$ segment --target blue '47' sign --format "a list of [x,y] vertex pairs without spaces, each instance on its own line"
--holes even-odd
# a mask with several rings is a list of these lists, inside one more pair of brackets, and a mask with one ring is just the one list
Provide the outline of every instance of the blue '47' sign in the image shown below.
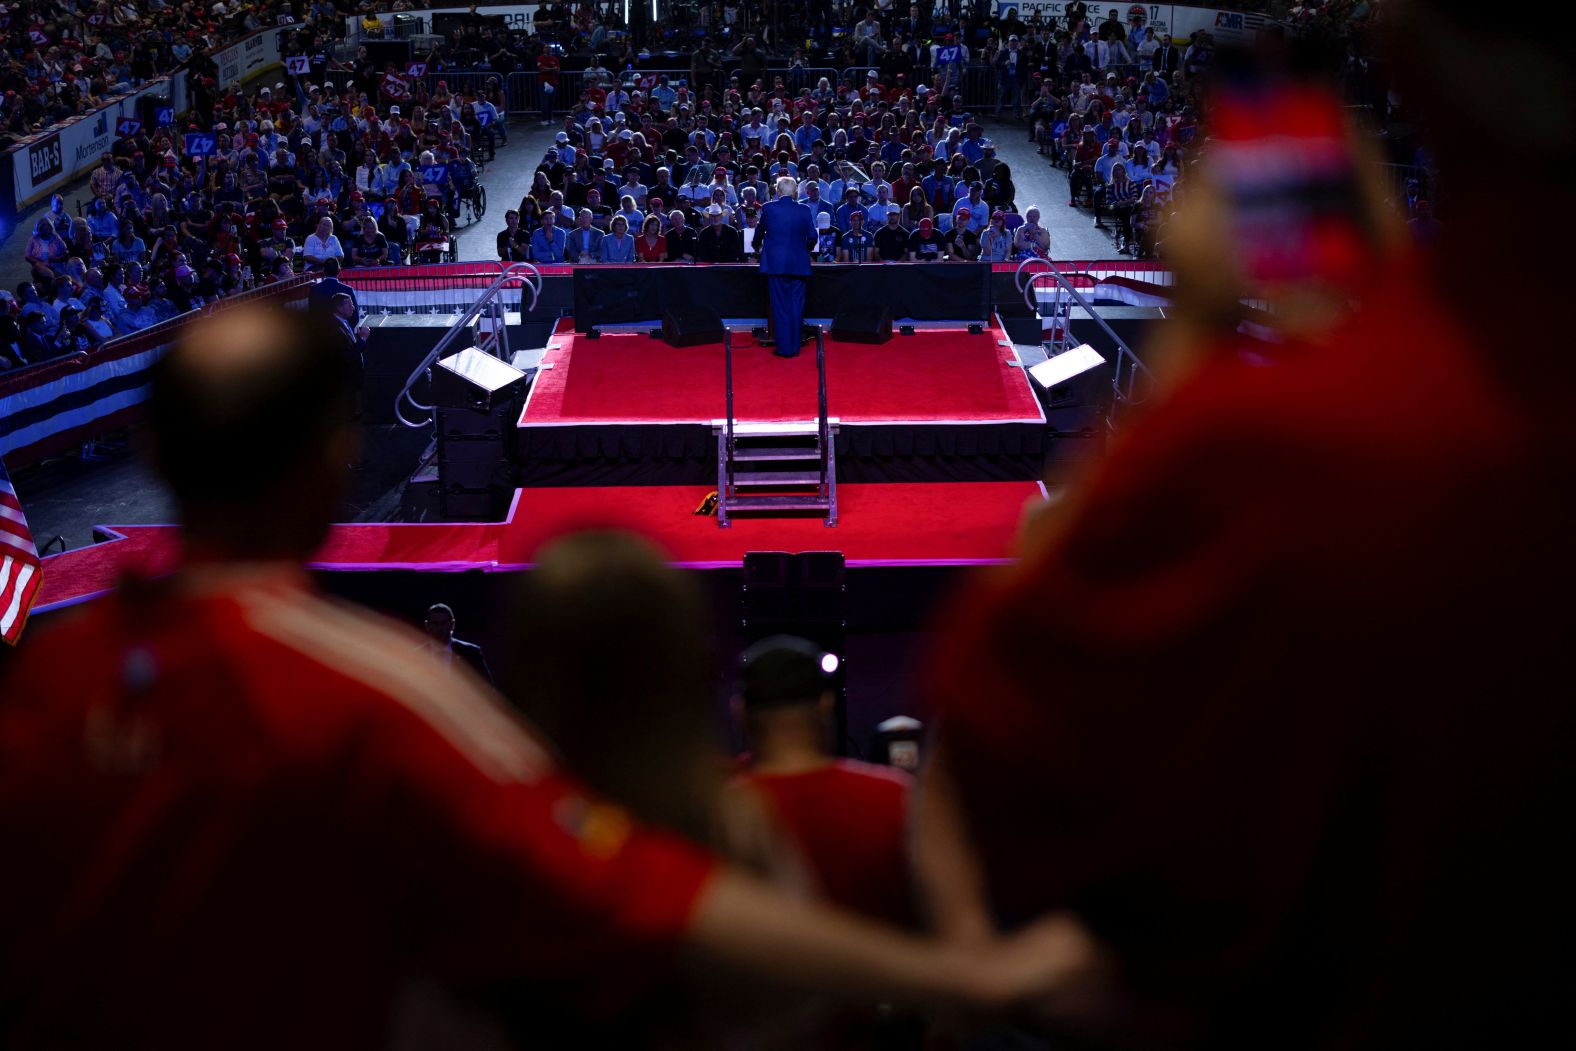
[[191,157],[203,157],[208,156],[216,152],[216,137],[211,133],[198,133],[186,133],[184,137],[185,152]]
[[140,119],[122,117],[117,120],[115,129],[116,137],[125,138],[136,135],[141,129],[142,123]]

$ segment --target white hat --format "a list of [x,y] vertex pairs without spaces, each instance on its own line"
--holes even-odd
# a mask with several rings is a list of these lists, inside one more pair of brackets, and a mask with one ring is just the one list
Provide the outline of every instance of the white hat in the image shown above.
[[1013,34],[1008,37],[1008,42],[1014,42],[1019,41],[1019,35]]
[[713,203],[707,207],[706,214],[711,215],[719,215],[723,214],[723,209],[720,205]]
[[400,115],[401,111],[399,107],[397,105],[389,107],[389,112],[391,116]]
[[566,131],[559,131],[556,136],[555,141],[561,144],[569,143],[569,137]]
[[929,93],[929,89],[925,84],[921,84],[916,87],[915,91],[917,95],[924,95]]
[[619,138],[622,140],[632,140],[633,136],[633,132],[629,129],[625,128],[619,132]]
[[867,79],[877,79],[879,75],[875,69],[870,69],[867,73]]
[[830,228],[831,224],[831,216],[823,211],[817,213],[816,220],[816,224],[817,228],[822,230]]

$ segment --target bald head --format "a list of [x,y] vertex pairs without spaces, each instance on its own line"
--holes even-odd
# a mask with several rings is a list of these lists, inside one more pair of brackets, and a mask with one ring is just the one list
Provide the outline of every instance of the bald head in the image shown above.
[[[276,530],[286,536],[324,529],[332,512],[338,474],[328,466],[335,461],[342,472],[350,445],[348,365],[329,319],[310,312],[247,305],[228,309],[189,324],[172,350],[153,369],[149,407],[156,466],[174,494],[187,522],[214,522],[219,509],[246,509],[253,534],[268,534],[273,517],[315,511],[321,522]],[[244,538],[215,537],[219,543]]]

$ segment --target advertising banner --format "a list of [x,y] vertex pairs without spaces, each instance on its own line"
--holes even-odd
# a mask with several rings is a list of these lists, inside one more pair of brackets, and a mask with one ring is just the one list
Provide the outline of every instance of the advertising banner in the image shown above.
[[[1086,4],[1089,22],[1094,25],[1105,21],[1110,11],[1115,10],[1124,27],[1135,14],[1144,25],[1155,33],[1171,35],[1180,42],[1188,39],[1194,32],[1202,29],[1211,33],[1218,44],[1228,41],[1251,41],[1263,29],[1267,21],[1263,14],[1182,5],[1090,2]],[[1035,17],[1063,19],[1067,0],[997,0],[997,17],[1005,18],[1010,11],[1016,11],[1020,21],[1031,22]]]
[[112,144],[121,120],[140,121],[139,100],[146,94],[167,94],[171,89],[168,79],[162,79],[16,147],[13,154],[12,173],[17,208],[23,208],[91,169]]
[[[509,29],[527,32],[534,31],[534,22],[537,13],[545,4],[506,4],[502,5],[480,5],[474,8],[476,14],[489,17],[503,17]],[[437,14],[465,14],[471,12],[471,7],[441,7],[412,11],[380,13],[376,16],[383,26],[385,34],[391,34],[396,15],[403,17],[418,17],[422,20],[424,32],[430,32],[431,16]],[[359,39],[362,35],[362,15],[347,16],[345,20],[348,39]]]
[[260,31],[216,52],[211,56],[219,71],[216,79],[219,86],[224,88],[282,64],[284,57],[281,45],[290,34],[288,30],[269,29]]

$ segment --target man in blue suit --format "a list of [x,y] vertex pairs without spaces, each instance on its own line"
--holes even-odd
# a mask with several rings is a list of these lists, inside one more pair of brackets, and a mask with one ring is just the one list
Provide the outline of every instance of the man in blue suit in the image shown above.
[[810,248],[818,241],[813,210],[797,201],[797,180],[786,176],[776,180],[777,197],[762,208],[757,237],[760,245],[760,271],[767,276],[776,356],[795,357],[799,352],[807,283],[811,270]]

